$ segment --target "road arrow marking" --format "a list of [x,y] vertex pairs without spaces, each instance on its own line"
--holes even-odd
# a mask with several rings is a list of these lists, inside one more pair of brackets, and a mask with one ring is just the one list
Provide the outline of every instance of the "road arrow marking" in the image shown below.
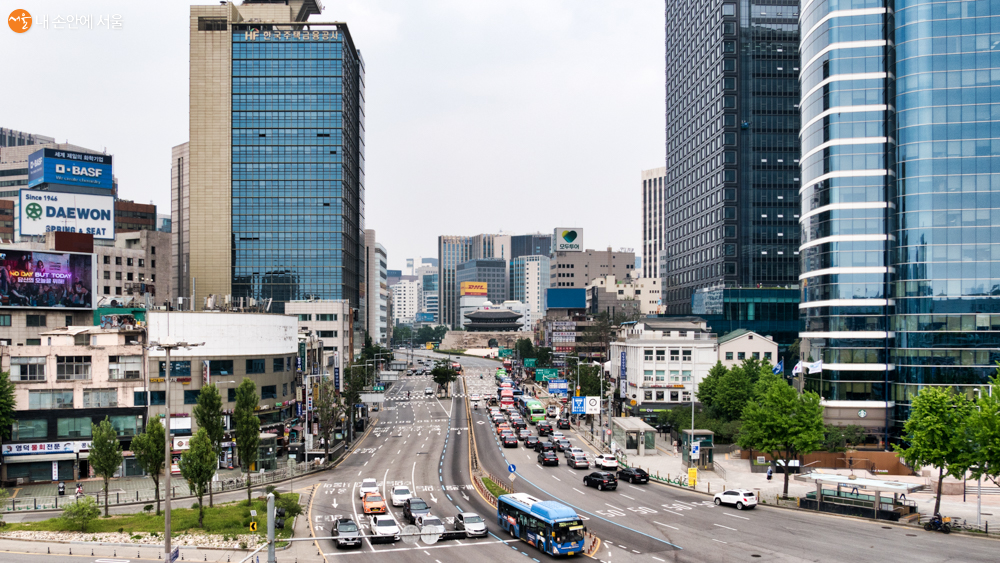
[[333,501],[333,508],[337,508],[338,506],[337,500],[335,498]]

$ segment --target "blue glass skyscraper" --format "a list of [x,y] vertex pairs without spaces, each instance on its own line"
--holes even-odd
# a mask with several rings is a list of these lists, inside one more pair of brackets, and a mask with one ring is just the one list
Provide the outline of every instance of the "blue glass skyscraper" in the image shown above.
[[195,307],[207,293],[274,301],[271,312],[282,312],[285,301],[303,299],[346,299],[359,308],[359,288],[363,280],[364,150],[364,63],[345,24],[307,21],[323,9],[317,0],[283,4],[261,0],[245,0],[241,5],[192,6],[191,119],[191,274],[197,290]]
[[805,375],[805,389],[819,392],[829,406],[857,413],[857,419],[877,440],[894,440],[907,417],[911,398],[925,385],[950,385],[970,394],[994,369],[1000,354],[1000,267],[1000,250],[1000,197],[1000,64],[1000,1],[988,0],[971,2],[915,0],[804,0],[801,13],[802,265],[802,358],[825,362],[822,372]]

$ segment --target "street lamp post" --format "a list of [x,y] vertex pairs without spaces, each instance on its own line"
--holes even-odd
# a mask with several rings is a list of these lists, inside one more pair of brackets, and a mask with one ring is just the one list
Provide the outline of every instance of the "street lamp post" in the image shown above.
[[164,559],[169,561],[171,553],[171,477],[172,455],[172,439],[170,429],[170,421],[171,355],[172,350],[181,348],[186,349],[204,345],[204,343],[190,343],[164,340],[160,342],[151,342],[150,346],[159,350],[165,351],[165,410],[166,432],[164,445],[166,466],[164,485],[165,483],[165,490],[164,498],[165,512]]

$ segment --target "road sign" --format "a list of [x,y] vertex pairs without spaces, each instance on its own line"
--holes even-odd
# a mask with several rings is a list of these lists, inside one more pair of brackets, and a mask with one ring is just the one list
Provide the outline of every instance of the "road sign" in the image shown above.
[[252,517],[256,517],[257,515],[257,514],[256,510],[252,510],[251,509],[250,514]]
[[585,399],[585,414],[600,414],[601,410],[601,398],[597,396],[587,396]]
[[585,397],[573,397],[572,401],[571,414],[586,414]]
[[177,561],[179,558],[179,547],[175,547],[177,548],[174,548],[170,555],[169,562],[169,563],[173,563]]
[[516,480],[517,475],[513,473],[510,473],[508,477],[508,479],[512,482]]
[[508,471],[511,473],[515,473],[516,471],[516,466],[513,464],[509,464],[508,467]]
[[251,532],[253,532],[257,531],[257,522],[253,521],[250,522],[250,526],[249,528]]
[[407,544],[415,544],[418,540],[418,534],[420,533],[420,529],[414,525],[407,525],[401,530],[402,541]]
[[532,368],[536,367],[536,359],[534,358],[528,358],[523,360],[524,367],[527,368]]
[[697,483],[697,478],[698,472],[697,468],[688,468],[688,483],[690,487],[694,488]]
[[691,456],[692,458],[696,457],[700,455],[700,441],[698,442],[693,442],[691,446]]

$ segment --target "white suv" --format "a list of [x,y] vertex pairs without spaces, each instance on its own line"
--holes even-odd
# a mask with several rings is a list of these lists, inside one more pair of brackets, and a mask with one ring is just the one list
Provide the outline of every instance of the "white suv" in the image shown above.
[[715,505],[728,504],[735,505],[738,510],[749,509],[753,509],[757,504],[757,499],[752,491],[740,489],[728,490],[715,494],[714,501]]
[[616,457],[610,454],[601,454],[595,458],[595,467],[606,470],[618,470],[618,463]]

